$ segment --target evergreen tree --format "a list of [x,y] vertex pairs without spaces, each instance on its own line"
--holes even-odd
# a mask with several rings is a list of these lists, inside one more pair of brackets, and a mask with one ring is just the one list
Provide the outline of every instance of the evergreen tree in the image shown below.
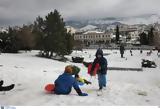
[[2,50],[3,52],[10,53],[17,53],[19,49],[19,41],[17,37],[17,30],[14,28],[9,27],[8,32],[9,33],[4,33],[0,34],[4,37],[1,38],[2,42],[1,44]]
[[148,45],[148,39],[147,34],[143,32],[144,33],[142,33],[138,36],[140,36],[140,43],[143,45]]
[[56,9],[54,12],[50,12],[46,17],[46,27],[45,31],[46,35],[46,40],[44,41],[46,41],[45,45],[47,49],[48,49],[50,53],[50,58],[53,54],[53,52],[57,53],[59,55],[63,55],[67,53],[65,53],[66,51],[66,45],[65,47],[66,41],[65,39],[66,35],[66,30],[64,26],[65,26],[65,25],[62,18],[61,17],[58,11]]
[[44,53],[46,57],[52,57],[53,55],[53,53],[55,53],[62,56],[66,54],[70,54],[73,47],[73,36],[69,33],[67,33],[67,31],[65,27],[65,23],[63,22],[63,18],[61,18],[61,16],[57,10],[54,10],[54,12],[50,12],[44,19],[40,17],[37,18],[34,25],[34,33],[38,33],[37,36],[39,35],[41,36],[37,37],[38,44],[40,44],[41,49]]
[[119,43],[119,26],[117,24],[116,29],[116,43]]
[[66,43],[67,50],[67,54],[73,53],[72,52],[72,51],[74,43],[74,37],[75,36],[71,35],[70,31],[69,33],[67,33],[66,37],[67,45]]
[[44,31],[45,27],[45,23],[43,19],[43,17],[42,19],[39,15],[36,19],[35,23],[34,21],[33,33],[35,37],[36,45],[35,43],[35,48],[40,50],[43,51],[44,51],[44,43],[45,35]]
[[4,50],[6,46],[6,41],[8,36],[6,32],[0,32],[0,52],[4,52]]
[[153,33],[154,29],[155,28],[151,27],[149,32],[148,33],[148,41],[149,45],[153,45],[153,41],[154,35]]

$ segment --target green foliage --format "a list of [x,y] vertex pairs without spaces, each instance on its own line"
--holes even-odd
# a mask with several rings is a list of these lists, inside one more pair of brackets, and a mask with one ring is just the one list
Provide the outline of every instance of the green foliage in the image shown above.
[[119,26],[117,24],[116,29],[116,43],[120,42],[119,41]]
[[14,28],[9,28],[8,32],[0,33],[0,50],[3,52],[15,53],[19,51],[18,50],[22,49],[25,50],[30,50],[34,48],[37,49],[41,50],[44,56],[48,57],[52,57],[54,52],[57,55],[63,56],[72,52],[73,44],[73,34],[72,36],[70,32],[67,32],[67,29],[65,28],[65,24],[63,20],[63,19],[57,10],[54,10],[54,12],[50,12],[45,18],[43,18],[39,16],[37,17],[35,22],[31,25],[23,25],[23,27],[22,28],[18,27]]
[[67,31],[65,27],[65,23],[64,23],[62,18],[61,17],[61,16],[57,10],[54,10],[54,12],[50,12],[44,19],[40,17],[37,18],[34,24],[34,32],[36,35],[37,44],[36,44],[44,54],[47,57],[52,57],[53,55],[53,53],[55,53],[62,56],[68,54],[70,54],[73,47],[73,36],[69,33],[67,33]]
[[17,53],[19,49],[19,41],[17,37],[17,30],[13,28],[9,27],[8,33],[6,32],[0,33],[1,44],[0,49],[1,47],[1,51],[7,53],[5,52],[10,53]]
[[154,28],[152,26],[148,32],[148,34],[144,33],[144,32],[139,35],[140,37],[140,43],[143,45],[153,45],[154,33],[153,34]]
[[143,32],[144,33],[142,33],[138,36],[140,36],[140,43],[143,45],[148,45],[148,39],[147,34]]
[[153,33],[154,29],[155,28],[151,27],[149,32],[148,33],[148,41],[149,45],[153,45],[153,41],[154,35]]
[[34,23],[33,29],[33,33],[35,36],[36,43],[35,48],[41,50],[45,49],[44,48],[44,44],[45,42],[44,39],[45,41],[45,36],[44,32],[45,24],[43,18],[42,19],[39,15],[36,19],[36,21]]
[[66,43],[67,41],[66,45],[67,49],[67,54],[71,54],[72,52],[72,51],[74,44],[74,37],[73,34],[72,36],[70,32],[66,34]]

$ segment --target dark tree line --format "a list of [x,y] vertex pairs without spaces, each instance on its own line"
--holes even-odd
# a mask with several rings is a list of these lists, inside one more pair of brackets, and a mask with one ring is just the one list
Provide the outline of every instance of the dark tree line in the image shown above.
[[18,33],[17,30],[13,29],[14,28],[9,27],[8,32],[4,32],[0,33],[0,46],[1,52],[5,52],[6,54],[6,52],[11,53],[17,53],[20,48],[19,41],[19,39],[17,37]]
[[155,43],[153,42],[154,36],[154,32],[153,34],[154,28],[152,26],[149,31],[148,32],[148,33],[143,32],[139,35],[140,37],[140,43],[143,45],[153,45]]
[[8,53],[16,53],[20,50],[29,50],[33,49],[35,45],[34,34],[32,32],[32,28],[31,30],[32,25],[27,25],[29,26],[24,25],[22,28],[18,27],[9,27],[8,32],[1,32],[0,35],[0,48],[1,52]]
[[66,27],[65,29],[65,24],[62,17],[61,16],[57,10],[54,10],[54,12],[50,12],[45,18],[40,17],[40,16],[36,18],[34,24],[29,25],[25,25],[22,27],[14,28],[16,27],[9,28],[8,32],[4,32],[0,33],[0,48],[2,52],[16,53],[17,52],[20,50],[25,50],[36,49],[41,50],[42,55],[46,57],[52,57],[54,54],[57,55],[63,56],[72,52],[73,44],[74,41],[73,36],[69,31],[68,33]]

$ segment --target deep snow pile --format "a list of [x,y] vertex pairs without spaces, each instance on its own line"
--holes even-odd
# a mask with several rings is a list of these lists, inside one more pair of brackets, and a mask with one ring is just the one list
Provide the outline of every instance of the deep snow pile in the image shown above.
[[[15,83],[15,87],[12,91],[8,92],[0,92],[0,104],[3,105],[160,105],[159,99],[160,97],[160,59],[156,54],[157,52],[155,51],[149,56],[146,55],[147,51],[144,51],[141,55],[138,50],[133,51],[133,56],[130,55],[129,51],[125,51],[125,58],[120,58],[119,51],[113,50],[114,51],[108,50],[104,50],[105,56],[108,61],[108,66],[112,67],[137,68],[141,68],[141,59],[148,59],[153,60],[157,64],[157,68],[143,68],[143,71],[123,71],[109,70],[107,78],[108,78],[107,90],[103,91],[103,96],[97,96],[97,92],[98,86],[97,81],[97,77],[90,77],[87,73],[87,68],[84,67],[83,64],[73,63],[69,61],[67,62],[62,62],[54,60],[37,57],[35,56],[39,51],[34,51],[26,53],[22,52],[18,54],[0,54],[0,80],[2,79],[4,80],[4,84],[9,85],[7,84]],[[87,93],[90,95],[86,97],[81,97],[77,95],[77,94],[73,89],[70,95],[61,95],[47,94],[44,92],[44,88],[45,84],[54,82],[54,81],[63,71],[66,65],[71,64],[79,66],[81,68],[80,75],[85,78],[91,81],[93,85],[85,85],[81,86],[82,91]],[[85,61],[91,61],[95,58],[95,54],[96,50],[83,50],[83,52],[78,51],[74,51],[71,55],[66,57],[70,59],[72,55],[79,55],[83,56]]]

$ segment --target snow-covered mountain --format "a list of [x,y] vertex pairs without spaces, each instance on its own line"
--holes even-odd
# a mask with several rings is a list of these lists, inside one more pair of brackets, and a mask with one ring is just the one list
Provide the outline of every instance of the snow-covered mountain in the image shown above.
[[121,23],[130,24],[130,25],[135,24],[148,24],[146,25],[151,24],[158,22],[160,22],[160,15],[154,14],[150,14],[152,15],[144,15],[131,17],[125,18],[121,21]]
[[111,24],[115,22],[119,22],[125,24],[133,25],[134,24],[151,24],[156,22],[160,22],[160,15],[154,14],[148,14],[146,15],[134,16],[130,17],[126,17],[112,18],[106,18],[94,20],[89,21],[89,23],[102,24]]
[[79,29],[81,30],[79,31],[84,31],[96,29],[98,27],[93,25],[92,25],[88,25]]
[[160,22],[160,15],[156,14],[146,14],[144,15],[135,16],[125,17],[110,17],[95,19],[77,21],[67,21],[66,24],[69,25],[70,25],[76,28],[81,28],[88,25],[93,25],[99,27],[106,25],[105,26],[111,25],[124,24],[132,25],[135,24],[152,24],[158,22]]

